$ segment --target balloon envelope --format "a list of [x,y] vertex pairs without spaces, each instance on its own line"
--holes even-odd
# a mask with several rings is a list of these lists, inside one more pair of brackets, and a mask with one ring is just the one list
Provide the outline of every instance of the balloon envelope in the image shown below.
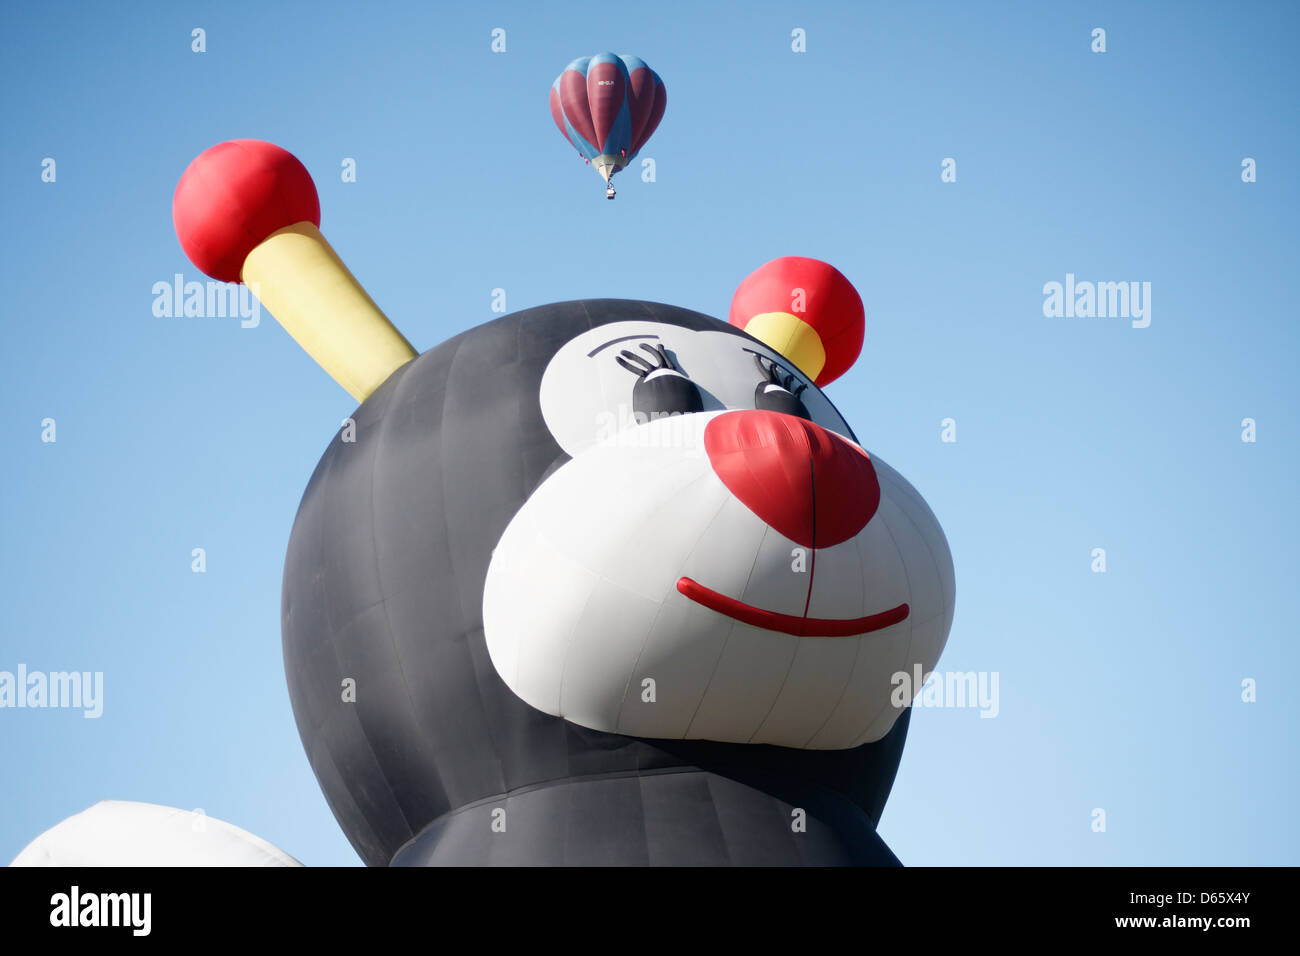
[[[864,565],[865,550],[841,545],[842,567],[828,549],[816,559],[827,588],[809,599],[805,575],[789,574],[791,553],[740,500],[728,501],[712,534],[719,485],[688,461],[667,471],[649,461],[678,462],[675,446],[651,442],[624,457],[601,450],[608,412],[631,403],[632,380],[613,358],[629,334],[647,333],[665,342],[723,409],[753,410],[759,373],[750,350],[766,351],[744,332],[708,316],[653,302],[588,299],[527,309],[467,330],[401,367],[354,412],[355,442],[331,441],[304,494],[287,550],[282,609],[285,671],[299,732],[328,804],[366,863],[539,864],[894,862],[874,832],[902,752],[910,710],[888,706],[892,672],[933,669],[951,621],[952,567],[942,533],[915,491],[875,458],[882,493],[876,557]],[[839,692],[787,711],[780,678],[744,695],[708,699],[717,724],[732,726],[754,714],[823,749],[733,742],[735,734],[688,737],[685,727],[715,668],[670,664],[675,648],[731,634],[730,622],[689,602],[667,583],[652,600],[638,595],[651,586],[637,568],[672,571],[687,550],[701,562],[697,580],[739,582],[731,595],[765,608],[797,587],[814,617],[845,617],[828,604],[836,594],[870,614],[898,603],[875,594],[905,595],[912,609],[907,620],[854,646],[828,638],[825,652],[844,653]],[[595,712],[604,673],[623,686],[627,675],[604,666],[664,604],[675,617],[661,620],[650,653],[663,663],[657,703],[627,710],[639,723],[580,722],[530,704],[503,679],[488,642],[489,615],[508,624],[531,618],[528,686],[545,677],[549,634],[572,646],[583,714]],[[772,671],[780,648],[803,639],[748,631],[729,647]],[[524,510],[544,533],[530,562],[527,536],[511,537],[489,594],[489,569],[509,527]],[[825,396],[809,387],[803,399],[822,427],[857,440]],[[571,601],[573,582],[592,579],[603,574],[599,599]],[[710,416],[678,415],[654,424],[682,428]],[[808,832],[791,834],[791,812],[806,810]],[[746,555],[729,534],[754,532]],[[762,561],[772,574],[750,574],[764,542]],[[344,679],[354,682],[355,700],[339,693]],[[691,700],[674,690],[691,681]]]
[[293,867],[302,865],[284,851],[236,826],[198,812],[139,802],[103,801],[64,820],[37,837],[12,861],[11,866],[250,866]]
[[631,161],[658,126],[666,107],[666,90],[660,77],[642,60],[636,56],[603,53],[575,60],[557,77],[550,90],[550,107],[553,120],[561,133],[606,181]]

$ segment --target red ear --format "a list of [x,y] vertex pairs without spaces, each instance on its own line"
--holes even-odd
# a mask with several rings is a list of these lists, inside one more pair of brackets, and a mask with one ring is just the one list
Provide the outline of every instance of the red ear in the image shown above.
[[836,268],[820,260],[802,257],[784,257],[772,260],[753,272],[741,283],[732,299],[729,322],[755,336],[797,364],[820,388],[839,377],[853,365],[861,351],[866,327],[863,303],[856,289]]

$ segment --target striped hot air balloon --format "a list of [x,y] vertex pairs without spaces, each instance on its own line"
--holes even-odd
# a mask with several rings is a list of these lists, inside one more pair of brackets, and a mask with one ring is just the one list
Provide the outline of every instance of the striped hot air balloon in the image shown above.
[[[606,183],[632,160],[660,123],[666,107],[666,89],[660,77],[642,60],[636,56],[601,53],[594,56],[580,58],[569,64],[552,85],[549,98],[551,113],[558,129],[588,163],[594,167]],[[612,183],[606,192],[613,199]]]

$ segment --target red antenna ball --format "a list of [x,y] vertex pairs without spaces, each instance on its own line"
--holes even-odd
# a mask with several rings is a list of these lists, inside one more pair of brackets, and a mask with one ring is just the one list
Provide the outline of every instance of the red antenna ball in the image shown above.
[[173,219],[179,243],[192,263],[205,274],[220,281],[239,282],[246,255],[277,230],[306,220],[319,227],[320,211],[317,190],[304,165],[288,151],[264,141],[246,139],[223,142],[204,151],[190,163],[180,179],[173,198]]

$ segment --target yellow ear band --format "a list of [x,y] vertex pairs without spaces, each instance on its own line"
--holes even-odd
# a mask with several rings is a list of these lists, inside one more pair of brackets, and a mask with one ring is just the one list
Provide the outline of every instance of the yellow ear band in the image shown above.
[[278,230],[247,254],[241,274],[242,280],[301,347],[358,401],[364,401],[392,372],[418,354],[362,288],[314,224],[304,221]]
[[816,380],[826,362],[826,353],[819,334],[811,325],[791,313],[783,312],[769,312],[755,315],[743,326],[746,332],[768,345],[795,365],[810,379]]

